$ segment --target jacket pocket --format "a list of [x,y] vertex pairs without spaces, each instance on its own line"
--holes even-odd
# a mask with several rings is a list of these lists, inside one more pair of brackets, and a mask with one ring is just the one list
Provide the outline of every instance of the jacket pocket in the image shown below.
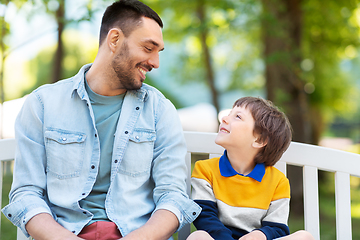
[[46,169],[47,173],[51,174],[55,176],[60,179],[70,178],[79,176],[83,164],[84,158],[84,154],[86,134],[81,133],[58,129],[51,129],[46,131],[45,132],[45,142],[47,161],[47,165]]
[[125,152],[122,162],[120,163],[119,172],[133,177],[145,176],[149,175],[151,167],[153,157],[153,153],[154,143],[156,139],[156,135],[155,131],[151,130],[141,129],[135,129],[131,135],[129,139],[128,145]]

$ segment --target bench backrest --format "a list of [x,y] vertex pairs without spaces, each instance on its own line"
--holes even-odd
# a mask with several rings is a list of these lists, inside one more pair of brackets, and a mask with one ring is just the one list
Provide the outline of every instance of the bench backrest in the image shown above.
[[[318,170],[333,172],[335,173],[335,190],[336,212],[336,228],[337,240],[347,240],[352,239],[351,216],[350,183],[350,175],[360,177],[360,155],[332,149],[311,145],[292,142],[289,148],[284,154],[280,161],[276,165],[277,168],[286,174],[286,165],[295,165],[303,168],[304,214],[304,223],[305,229],[311,233],[318,240],[320,239],[319,203],[318,194]],[[186,156],[186,160],[189,171],[187,184],[189,195],[191,190],[190,184],[191,168],[191,154],[202,153],[209,154],[209,158],[219,156],[224,152],[223,148],[215,144],[216,133],[184,132],[188,151]],[[5,161],[13,161],[15,153],[15,139],[1,139],[0,144],[0,193],[2,192],[3,168]],[[185,240],[190,233],[190,225],[186,225],[179,233],[178,240]],[[22,240],[27,239],[18,228],[17,240]],[[1,205],[1,197],[0,199],[0,207]]]

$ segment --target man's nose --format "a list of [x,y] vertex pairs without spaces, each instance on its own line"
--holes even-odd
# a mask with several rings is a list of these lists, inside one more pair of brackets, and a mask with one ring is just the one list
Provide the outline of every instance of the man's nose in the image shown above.
[[159,68],[159,53],[155,52],[157,53],[153,53],[148,61],[148,64],[153,68]]

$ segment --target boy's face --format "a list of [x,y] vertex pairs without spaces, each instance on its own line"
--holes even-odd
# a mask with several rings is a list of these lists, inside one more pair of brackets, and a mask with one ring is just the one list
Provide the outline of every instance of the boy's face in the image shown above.
[[247,108],[243,107],[239,107],[235,106],[231,111],[228,116],[223,117],[220,125],[218,134],[214,142],[228,150],[241,148],[246,150],[248,148],[253,148],[254,141],[256,143],[256,138],[254,135],[254,127],[255,121],[251,113]]

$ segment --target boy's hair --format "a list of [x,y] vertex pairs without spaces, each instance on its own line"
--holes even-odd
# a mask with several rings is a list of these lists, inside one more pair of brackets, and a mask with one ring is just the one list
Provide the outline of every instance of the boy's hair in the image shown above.
[[107,35],[109,30],[114,27],[120,28],[126,38],[131,34],[131,32],[141,25],[141,17],[147,17],[152,19],[156,21],[162,29],[163,24],[161,19],[156,12],[142,2],[135,0],[119,0],[108,6],[102,18],[101,29],[100,27],[99,46],[100,46]]
[[257,163],[263,163],[267,166],[273,166],[278,161],[289,146],[292,138],[292,129],[289,121],[285,114],[281,111],[270,101],[255,97],[244,97],[239,99],[235,102],[233,107],[245,107],[250,111],[255,122],[254,127],[254,134],[260,135],[259,136],[258,142],[266,144],[257,154],[253,160]]

